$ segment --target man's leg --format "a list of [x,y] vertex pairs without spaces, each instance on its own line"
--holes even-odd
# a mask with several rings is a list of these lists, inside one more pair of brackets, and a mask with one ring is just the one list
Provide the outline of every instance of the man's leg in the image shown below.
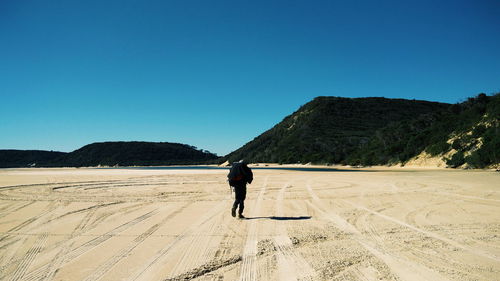
[[243,214],[244,206],[244,200],[241,200],[239,204],[239,210],[238,212],[240,216]]
[[243,186],[243,188],[241,188],[239,196],[240,201],[239,202],[239,218],[244,218],[243,214],[244,206],[244,201],[246,198],[246,186]]
[[236,210],[238,205],[238,201],[236,198],[233,204],[233,206],[231,210],[231,214],[234,218],[236,215]]
[[231,214],[234,218],[236,215],[236,210],[238,207],[239,204],[241,209],[241,190],[242,190],[240,186],[236,186],[234,187],[235,197],[235,202],[234,200],[233,206],[231,212]]

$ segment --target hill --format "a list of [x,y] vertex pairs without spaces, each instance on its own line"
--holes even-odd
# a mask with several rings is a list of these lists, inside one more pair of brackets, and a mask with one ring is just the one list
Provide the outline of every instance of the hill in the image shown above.
[[379,130],[389,125],[446,110],[451,105],[442,103],[412,100],[379,98],[374,97],[366,98],[318,97],[299,108],[296,112],[286,117],[283,121],[237,150],[226,156],[229,161],[233,161],[244,158],[251,162],[307,163],[345,163],[349,157],[378,134]]
[[481,168],[496,166],[500,163],[500,94],[489,96],[482,93],[475,97],[471,97],[465,102],[449,106],[446,110],[418,116],[417,118],[406,120],[391,124],[377,131],[367,143],[363,145],[346,159],[345,163],[353,165],[379,165],[404,164],[420,162],[434,158],[434,162],[448,167]]
[[61,167],[65,166],[70,167],[95,166],[102,165],[107,166],[162,165],[203,164],[215,161],[219,157],[207,151],[199,150],[194,147],[185,144],[162,142],[103,142],[90,144],[83,147],[70,153],[42,151],[4,150],[0,150],[0,167],[4,168],[9,167],[25,167],[29,166],[46,167]]
[[131,166],[204,164],[245,159],[250,162],[302,163],[363,165],[420,165],[431,162],[433,166],[472,168],[499,167],[500,159],[500,93],[489,96],[484,93],[456,105],[426,101],[380,98],[375,97],[365,98],[319,97],[302,106],[269,130],[258,136],[240,148],[221,159],[217,155],[184,144],[161,142],[107,142],[90,144],[70,153],[32,150],[0,150],[0,168],[38,166],[36,167],[91,166]]
[[0,150],[0,168],[27,167],[36,166],[40,165],[49,167],[54,166],[68,153],[60,152],[49,151],[33,150]]

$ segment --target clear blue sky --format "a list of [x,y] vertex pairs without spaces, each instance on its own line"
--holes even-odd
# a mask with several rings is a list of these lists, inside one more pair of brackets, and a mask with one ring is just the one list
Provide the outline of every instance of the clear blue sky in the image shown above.
[[316,96],[366,97],[371,96],[428,100],[455,103],[482,92],[491,93],[500,91],[500,2],[496,0],[442,1],[255,1],[194,1],[190,0],[142,1],[2,0],[0,4],[0,149],[34,149],[71,151],[91,142],[121,140],[164,141],[185,143],[223,155],[233,151],[274,125]]

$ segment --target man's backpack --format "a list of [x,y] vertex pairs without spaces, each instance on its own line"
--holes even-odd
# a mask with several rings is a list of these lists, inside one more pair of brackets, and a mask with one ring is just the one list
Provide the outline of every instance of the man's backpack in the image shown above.
[[243,167],[243,163],[238,162],[234,162],[236,163],[233,163],[229,173],[228,175],[228,179],[230,182],[235,181],[240,181],[245,179],[245,173]]

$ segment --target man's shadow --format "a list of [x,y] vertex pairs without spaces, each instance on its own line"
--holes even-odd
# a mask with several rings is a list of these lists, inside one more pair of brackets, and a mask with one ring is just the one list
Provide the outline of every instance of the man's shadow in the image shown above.
[[280,220],[307,220],[313,218],[310,216],[304,216],[286,217],[268,216],[266,217],[248,217],[244,218],[247,220],[258,219],[263,219]]

